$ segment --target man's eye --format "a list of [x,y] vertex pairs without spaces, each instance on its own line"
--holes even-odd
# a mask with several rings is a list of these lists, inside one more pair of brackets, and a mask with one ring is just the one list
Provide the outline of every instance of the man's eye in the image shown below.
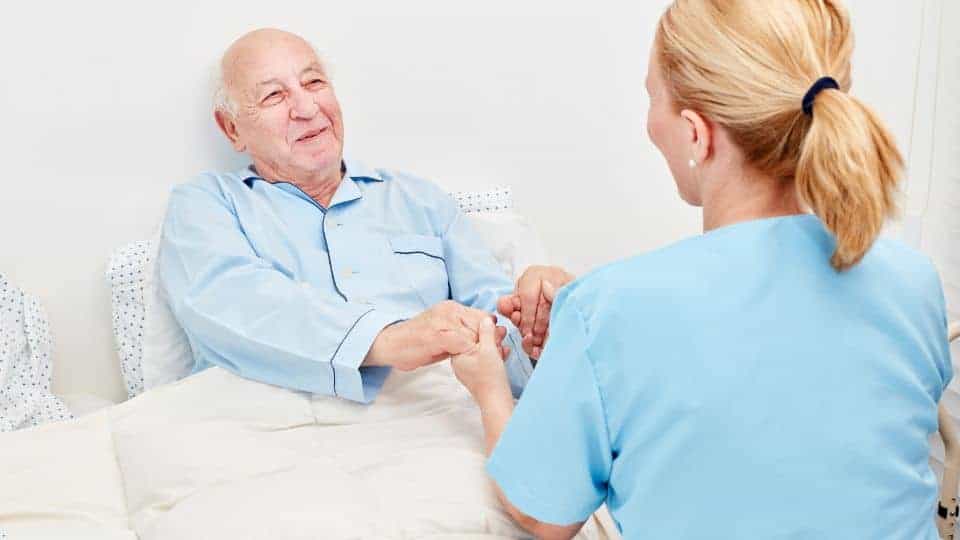
[[312,87],[317,87],[321,86],[325,84],[325,81],[322,79],[313,79],[313,80],[308,81],[307,86]]
[[263,98],[262,103],[266,104],[270,103],[274,103],[280,100],[281,94],[279,91],[274,91]]

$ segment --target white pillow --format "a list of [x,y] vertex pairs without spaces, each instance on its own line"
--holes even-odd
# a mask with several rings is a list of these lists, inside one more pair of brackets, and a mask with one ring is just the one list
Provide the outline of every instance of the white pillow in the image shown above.
[[[118,250],[111,258],[108,278],[113,289],[114,334],[121,361],[121,370],[130,398],[149,389],[183,378],[190,373],[193,365],[192,352],[186,336],[169,309],[155,274],[160,234],[159,228],[151,240],[135,242]],[[512,209],[512,194],[510,188],[502,187],[484,191],[451,193],[459,206],[491,250],[505,272],[514,280],[531,264],[546,262],[546,255],[539,236],[530,222]]]
[[492,252],[494,256],[505,272],[515,282],[526,268],[534,264],[547,264],[547,257],[542,242],[534,227],[526,218],[511,210],[495,212],[486,212],[468,215],[468,218]]
[[121,371],[129,397],[133,397],[148,389],[177,380],[189,374],[193,363],[191,350],[185,334],[175,320],[164,299],[155,274],[160,232],[159,227],[150,240],[136,241],[121,248],[112,255],[108,267],[107,276],[112,292],[113,330]]
[[160,241],[161,228],[158,229],[152,241],[151,255],[153,263],[148,266],[148,270],[145,274],[145,322],[142,369],[145,389],[152,388],[181,379],[190,373],[194,362],[192,352],[187,337],[170,310],[156,274],[156,264]]

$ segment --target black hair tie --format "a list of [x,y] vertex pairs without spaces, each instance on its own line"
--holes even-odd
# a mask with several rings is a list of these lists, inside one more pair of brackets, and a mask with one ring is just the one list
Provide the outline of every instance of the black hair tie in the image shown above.
[[802,105],[804,114],[812,117],[814,102],[818,94],[824,90],[829,89],[840,89],[840,87],[836,80],[830,77],[823,77],[814,83],[814,84],[806,94],[803,99]]

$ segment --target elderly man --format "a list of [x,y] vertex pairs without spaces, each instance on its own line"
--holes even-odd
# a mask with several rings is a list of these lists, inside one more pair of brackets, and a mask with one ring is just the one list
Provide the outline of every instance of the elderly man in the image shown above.
[[[366,403],[372,402],[392,367],[408,371],[474,348],[480,323],[500,303],[503,325],[496,330],[515,396],[533,371],[527,352],[538,354],[545,329],[546,308],[536,318],[540,284],[553,269],[531,270],[524,278],[523,297],[511,293],[512,285],[452,201],[443,191],[428,181],[384,169],[373,169],[342,158],[344,132],[340,108],[326,70],[312,47],[300,37],[279,30],[263,29],[244,35],[229,47],[221,61],[222,85],[213,116],[234,149],[249,156],[253,165],[232,173],[207,173],[173,190],[163,228],[159,260],[159,278],[172,311],[187,334],[195,356],[195,372],[216,364],[241,376],[284,387]],[[527,328],[523,341],[510,317]]]

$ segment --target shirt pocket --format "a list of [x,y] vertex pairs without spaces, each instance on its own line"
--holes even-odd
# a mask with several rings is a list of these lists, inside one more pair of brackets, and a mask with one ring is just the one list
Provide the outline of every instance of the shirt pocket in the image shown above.
[[425,309],[442,301],[449,299],[450,295],[448,278],[443,249],[443,242],[439,237],[414,234],[393,235],[389,240],[393,253],[393,259],[396,264],[395,271],[404,274],[403,276],[418,295]]

